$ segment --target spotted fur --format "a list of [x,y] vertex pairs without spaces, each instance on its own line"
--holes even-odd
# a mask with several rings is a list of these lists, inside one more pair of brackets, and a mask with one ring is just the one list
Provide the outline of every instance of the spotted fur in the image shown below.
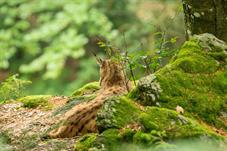
[[52,130],[48,135],[52,138],[56,138],[73,137],[78,135],[82,135],[87,133],[96,132],[98,131],[96,125],[96,118],[97,112],[108,97],[115,95],[118,95],[126,92],[126,87],[123,72],[121,66],[117,63],[114,62],[110,60],[105,60],[100,63],[100,84],[101,88],[96,98],[89,102],[83,103],[80,104],[75,106],[70,110],[66,112],[63,118],[64,122],[63,125],[56,129]]

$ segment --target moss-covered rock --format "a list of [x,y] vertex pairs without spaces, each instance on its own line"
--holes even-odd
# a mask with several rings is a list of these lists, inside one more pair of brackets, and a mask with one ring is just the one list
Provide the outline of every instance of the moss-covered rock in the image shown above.
[[196,121],[192,119],[179,114],[175,111],[169,109],[157,107],[147,107],[143,109],[125,96],[119,96],[111,98],[106,102],[98,113],[97,124],[101,134],[88,134],[84,136],[77,141],[75,145],[75,150],[100,150],[119,151],[123,150],[128,149],[138,150],[138,147],[143,150],[155,149],[155,148],[159,149],[164,147],[167,148],[174,146],[168,141],[183,139],[198,139],[203,140],[204,138],[209,139],[220,140],[224,139]]
[[109,128],[120,128],[130,123],[135,122],[140,112],[141,112],[137,106],[129,99],[125,96],[120,96],[122,97],[114,97],[107,100],[98,113],[97,118],[97,125],[99,130],[101,131],[105,130]]
[[[227,110],[227,72],[226,68],[227,60],[227,46],[224,42],[217,39],[211,35],[204,34],[204,35],[195,36],[189,41],[185,42],[185,43],[178,52],[167,65],[155,73],[156,78],[162,90],[160,94],[160,98],[157,100],[155,106],[157,104],[163,107],[175,110],[176,106],[179,105],[184,108],[188,116],[203,120],[210,124],[223,129],[227,130],[226,120]],[[143,104],[149,104],[152,100],[141,98],[141,93],[136,90],[140,89],[137,87],[131,92],[130,97],[138,100],[138,102],[148,102]],[[142,94],[146,93],[150,95],[150,90],[154,90],[152,87],[145,90]],[[152,77],[154,76],[150,75]]]
[[122,97],[114,97],[108,100],[101,109],[98,114],[97,123],[98,128],[102,131],[107,130],[111,128],[115,128],[120,129],[127,127],[128,125],[137,123],[142,126],[142,131],[150,133],[152,130],[159,131],[165,131],[168,138],[178,138],[191,137],[193,136],[213,134],[212,132],[194,120],[188,118],[181,115],[175,111],[166,108],[154,107],[146,107],[143,111],[131,100],[124,96]]
[[190,40],[192,41],[187,41],[182,47],[175,57],[174,58],[168,65],[172,70],[182,70],[187,73],[212,73],[216,71],[220,65],[221,64],[199,45],[198,41],[194,40]]
[[[100,134],[88,134],[84,136],[77,141],[75,145],[75,150],[94,150],[122,151],[126,149],[131,150],[149,150],[153,149],[156,150],[160,150],[167,149],[175,147],[173,141],[181,139],[190,140],[196,139],[204,143],[208,140],[213,140],[217,142],[217,148],[219,143],[224,139],[222,137],[217,135],[197,122],[191,119],[178,114],[177,112],[167,109],[155,107],[147,107],[146,111],[141,111],[138,118],[134,117],[135,121],[140,123],[140,125],[144,128],[135,130],[131,128],[127,128],[113,129],[111,128],[107,129]],[[139,121],[137,120],[139,117]]]

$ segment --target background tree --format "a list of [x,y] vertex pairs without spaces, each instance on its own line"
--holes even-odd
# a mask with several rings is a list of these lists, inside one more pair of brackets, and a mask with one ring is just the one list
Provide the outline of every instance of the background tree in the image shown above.
[[225,0],[183,0],[183,6],[185,15],[186,31],[187,37],[194,34],[208,33],[212,33],[213,34],[220,39],[227,41],[227,1]]

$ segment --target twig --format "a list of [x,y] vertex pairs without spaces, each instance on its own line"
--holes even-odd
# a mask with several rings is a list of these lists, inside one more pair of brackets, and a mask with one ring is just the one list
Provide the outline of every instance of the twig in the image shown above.
[[[128,57],[128,48],[125,35],[123,32],[124,43],[125,45],[125,55],[126,63],[130,64],[129,65],[130,73],[132,77],[134,85],[136,86],[136,83],[135,80],[136,82],[135,78],[132,67],[132,65],[129,60]],[[129,82],[125,83],[128,84],[128,83]]]

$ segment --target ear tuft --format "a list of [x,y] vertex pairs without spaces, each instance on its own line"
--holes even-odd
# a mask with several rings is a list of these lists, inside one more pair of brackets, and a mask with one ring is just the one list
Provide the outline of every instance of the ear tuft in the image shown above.
[[103,63],[103,61],[100,57],[99,59],[96,55],[96,60],[97,64],[101,66]]

